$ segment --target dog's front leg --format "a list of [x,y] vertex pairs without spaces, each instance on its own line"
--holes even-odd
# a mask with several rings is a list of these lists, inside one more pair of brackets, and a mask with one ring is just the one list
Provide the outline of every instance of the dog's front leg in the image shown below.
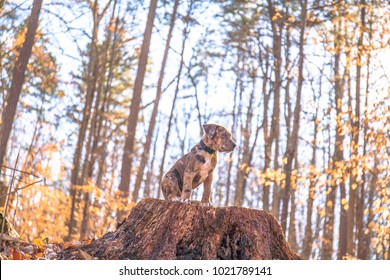
[[213,178],[213,170],[211,170],[208,175],[203,184],[204,186],[204,190],[201,201],[203,206],[210,206],[214,205],[211,202],[211,189]]
[[190,203],[192,192],[192,185],[195,174],[195,173],[190,171],[186,171],[184,172],[183,181],[183,190],[181,196],[181,202],[188,203]]

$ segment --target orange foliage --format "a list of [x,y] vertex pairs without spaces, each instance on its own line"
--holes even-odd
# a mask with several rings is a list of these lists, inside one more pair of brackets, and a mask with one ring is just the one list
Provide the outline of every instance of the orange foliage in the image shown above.
[[[70,196],[61,189],[40,185],[35,185],[19,191],[19,195],[14,197],[11,206],[8,217],[14,225],[17,232],[21,234],[21,238],[38,245],[39,240],[47,239],[51,242],[61,242],[68,236],[68,223],[70,215]],[[101,236],[110,230],[113,230],[116,224],[116,212],[119,210],[129,211],[136,204],[125,202],[118,202],[117,196],[108,194],[92,184],[74,187],[82,194],[90,193],[92,202],[89,208],[89,229],[90,237]],[[76,215],[76,221],[80,224],[82,217],[82,211],[85,203],[81,200]],[[80,234],[77,234],[73,239],[78,239]]]
[[21,235],[22,238],[31,241],[37,237],[43,238],[48,237],[55,241],[62,241],[67,232],[66,222],[69,216],[69,205],[70,201],[68,196],[63,191],[40,185],[41,186],[36,185],[20,191],[20,195],[14,198],[12,205],[10,221],[14,221],[14,225],[16,229]]

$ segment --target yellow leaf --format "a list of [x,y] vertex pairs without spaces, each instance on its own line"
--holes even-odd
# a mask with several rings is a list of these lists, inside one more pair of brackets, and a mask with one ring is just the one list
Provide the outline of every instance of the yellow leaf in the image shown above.
[[325,209],[322,209],[319,211],[320,215],[321,218],[325,217],[326,213]]
[[272,21],[274,21],[278,19],[278,18],[282,18],[283,17],[279,14],[281,13],[276,12],[274,16],[272,17]]
[[340,99],[341,98],[337,99],[337,108],[341,108],[342,104],[342,100]]
[[32,240],[32,243],[40,247],[42,247],[46,244],[39,238],[36,238]]

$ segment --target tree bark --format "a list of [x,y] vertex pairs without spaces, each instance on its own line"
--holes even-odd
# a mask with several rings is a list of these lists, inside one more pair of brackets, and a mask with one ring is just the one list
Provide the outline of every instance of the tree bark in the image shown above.
[[156,97],[154,103],[152,114],[149,122],[149,126],[143,153],[139,167],[133,192],[132,197],[134,201],[138,201],[139,192],[143,179],[144,171],[147,161],[149,157],[149,153],[151,142],[153,135],[159,103],[162,93],[162,85],[164,77],[165,69],[170,47],[170,43],[176,19],[177,8],[179,4],[179,0],[175,0],[172,14],[170,24],[169,30],[166,43],[163,57],[159,77],[157,87]]
[[[350,247],[354,243],[353,234],[351,237],[352,240],[349,240],[348,233],[348,228],[351,224],[353,231],[354,223],[354,219],[349,220],[349,212],[347,204],[346,195],[346,187],[344,182],[341,182],[340,185],[340,215],[339,234],[339,238],[338,259],[345,259],[347,254],[348,242]],[[346,52],[346,64],[344,69],[343,80],[342,78],[343,84],[342,89],[346,81],[347,83],[347,92],[349,97],[347,102],[350,109],[350,115],[352,111],[352,107],[350,104],[352,103],[351,88],[350,62],[351,61],[350,56],[350,52]],[[349,209],[354,208],[354,204],[352,202],[353,206],[349,205]],[[350,201],[353,194],[350,193]],[[352,152],[354,149],[352,146]],[[351,155],[353,156],[353,152]]]
[[[271,0],[267,0],[267,7],[271,24],[273,40],[272,51],[274,58],[274,72],[275,78],[273,90],[274,91],[273,102],[273,111],[272,115],[270,132],[271,142],[275,141],[274,166],[275,171],[279,165],[278,161],[279,155],[279,140],[280,120],[279,122],[280,114],[280,93],[282,82],[282,70],[281,72],[282,58],[281,54],[282,46],[282,37],[281,37],[283,25],[279,20],[273,20],[277,10],[273,4]],[[280,201],[279,186],[276,184],[274,184],[273,189],[273,197],[271,213],[278,219],[280,210]]]
[[251,161],[252,161],[250,145],[251,130],[251,126],[253,114],[253,103],[255,92],[255,78],[253,78],[253,87],[249,99],[248,110],[247,108],[245,124],[242,122],[240,130],[243,138],[242,151],[242,159],[238,163],[236,181],[235,187],[236,186],[233,204],[237,206],[242,206],[244,202],[245,196],[246,191],[247,177],[250,171]]
[[[296,213],[295,190],[295,188],[292,188],[291,193],[290,199],[291,199],[290,217],[288,229],[288,243],[289,243],[292,250],[297,251],[298,251],[299,247],[297,241],[296,222],[297,224]],[[297,183],[297,177],[295,177],[295,181],[294,184],[296,187]],[[297,165],[297,159],[294,164]]]
[[[166,135],[165,138],[162,158],[160,167],[159,174],[158,182],[160,183],[164,173],[164,168],[169,139],[172,123],[173,118],[175,110],[176,102],[178,96],[181,79],[182,72],[184,64],[184,53],[188,36],[189,26],[189,21],[187,21],[185,26],[183,30],[183,37],[181,49],[179,69],[178,68],[177,80],[171,109],[168,122]],[[187,14],[188,17],[191,13],[193,1],[191,1]],[[159,185],[157,197],[160,198],[161,196],[161,188]]]
[[[367,171],[363,168],[363,182],[360,187],[360,194],[357,198],[356,209],[356,237],[358,242],[357,251],[357,255],[358,259],[369,259],[370,255],[369,250],[370,252],[369,246],[372,233],[368,226],[374,220],[374,214],[373,207],[375,187],[377,182],[377,173],[372,174],[372,182],[369,182],[366,189],[366,176]],[[363,135],[367,135],[369,127],[367,120],[369,119],[368,101],[369,95],[369,83],[371,75],[370,69],[371,61],[371,54],[369,51],[367,59],[367,67],[366,84],[364,104],[364,110]],[[365,189],[368,193],[368,215],[366,223],[364,221]],[[367,148],[369,140],[368,137],[363,137],[363,157],[367,157]],[[369,22],[369,42],[372,42],[372,19]],[[374,160],[374,170],[377,170],[377,156],[375,153]],[[368,233],[365,229],[369,229]]]
[[[355,155],[358,156],[360,124],[360,115],[361,71],[362,66],[361,62],[363,55],[363,43],[365,30],[366,12],[366,0],[360,0],[360,21],[359,36],[357,48],[356,89],[355,120],[353,123],[353,137],[352,146],[354,143],[353,149]],[[364,248],[370,245],[365,244],[364,231],[364,214],[365,188],[364,184],[358,184],[357,181],[356,174],[354,173],[355,177],[351,178],[351,184],[353,178],[353,182],[356,187],[353,190],[354,193],[361,191],[357,199],[355,194],[354,200],[357,200],[353,206],[350,206],[352,219],[356,218],[356,235],[358,242],[358,250],[357,254],[358,258],[364,259],[366,254],[363,252],[367,249]],[[349,233],[352,240],[353,240],[354,233],[352,229]],[[370,54],[368,54],[368,60],[367,67],[369,70]],[[357,172],[357,160],[353,162]],[[367,83],[370,76],[368,69],[367,78]],[[352,211],[351,207],[355,208],[356,205],[356,211]],[[351,191],[353,186],[351,185]]]
[[183,259],[187,260],[242,259],[252,260],[279,259],[284,260],[301,259],[298,255],[291,250],[283,235],[281,227],[273,216],[264,211],[237,207],[214,207],[210,208],[154,199],[144,199],[133,208],[130,214],[115,231],[109,233],[87,245],[77,246],[59,253],[58,259],[81,259],[80,250],[87,252],[94,258],[107,260],[111,259],[168,260]]
[[[141,97],[146,68],[148,57],[153,26],[158,0],[151,0],[148,15],[147,23],[145,28],[143,44],[142,44],[140,56],[131,104],[130,109],[130,113],[127,122],[127,138],[126,136],[124,151],[122,159],[121,176],[119,187],[120,195],[123,200],[127,200],[129,198],[130,188],[130,181],[132,165],[132,159],[134,156],[134,148],[139,109],[140,109]],[[121,211],[118,211],[117,216],[118,220],[121,220],[122,215]]]
[[[239,83],[241,79],[241,73],[240,69],[239,64],[241,60],[241,53],[242,52],[238,51],[236,65],[237,69],[235,69],[236,73],[237,73],[235,81],[234,92],[234,103],[232,113],[232,123],[231,132],[233,133],[233,137],[236,138],[236,127],[238,124],[238,120],[236,110],[238,104],[237,99],[239,88]],[[229,206],[230,198],[231,188],[230,188],[232,180],[233,159],[232,155],[229,160],[229,162],[227,174],[226,189],[226,193],[225,206]]]
[[318,115],[318,108],[317,106],[314,122],[314,128],[313,145],[311,163],[310,182],[308,198],[306,223],[305,228],[304,241],[302,255],[304,259],[309,259],[312,249],[313,242],[312,225],[312,221],[313,207],[315,195],[315,187],[318,180],[316,177],[315,169],[317,156],[316,157],[317,151],[317,136],[318,132],[319,120],[317,119]]
[[[339,165],[344,163],[343,158],[343,147],[342,122],[341,118],[342,110],[343,91],[340,73],[340,44],[340,38],[335,38],[334,47],[336,51],[335,57],[334,68],[335,95],[336,119],[336,132],[334,148],[334,152],[331,161],[331,181],[328,187],[327,192],[325,206],[326,215],[324,221],[324,228],[322,250],[322,259],[331,259],[333,254],[334,232],[335,213],[336,193],[338,186],[336,170],[341,167]],[[334,27],[336,36],[340,36],[340,23],[336,23]]]
[[[81,180],[82,185],[86,185],[92,183],[93,179],[93,172],[98,152],[98,145],[101,135],[102,124],[103,120],[102,116],[104,111],[104,103],[106,102],[107,92],[108,88],[103,93],[105,81],[106,66],[111,45],[111,41],[113,49],[115,46],[115,35],[114,37],[114,41],[112,42],[113,32],[117,32],[117,25],[113,28],[115,21],[116,1],[114,1],[113,8],[109,24],[108,24],[107,28],[106,47],[96,54],[100,57],[95,65],[96,69],[96,74],[92,82],[93,84],[97,85],[96,92],[96,97],[89,131],[89,135],[86,147],[86,153],[81,176]],[[83,212],[80,230],[80,239],[83,240],[88,236],[89,230],[89,222],[90,216],[89,209],[91,205],[91,195],[90,191],[84,192],[84,201]],[[109,73],[112,68],[112,64],[110,60],[109,69]],[[111,78],[110,72],[106,80]]]
[[[269,132],[268,125],[268,114],[269,100],[270,94],[267,94],[267,84],[269,79],[268,75],[269,69],[269,55],[266,51],[265,58],[265,71],[263,72],[262,93],[264,97],[263,108],[263,125],[262,123],[263,128],[264,150],[264,165],[263,172],[265,173],[270,167],[271,159],[271,155],[272,139]],[[263,208],[265,211],[269,211],[270,197],[270,178],[265,178],[263,189]]]
[[73,239],[73,235],[75,234],[76,224],[75,218],[78,205],[79,193],[75,188],[77,186],[81,184],[80,179],[80,168],[84,144],[87,130],[90,118],[96,84],[91,81],[96,81],[95,77],[97,69],[96,65],[97,63],[97,43],[99,19],[97,2],[95,1],[92,8],[93,21],[93,26],[91,43],[87,73],[87,83],[86,98],[83,110],[82,120],[80,126],[75,152],[74,154],[70,180],[71,182],[70,192],[71,198],[71,202],[70,219],[68,225],[68,233],[67,240]]
[[[117,65],[116,63],[117,61],[116,56],[119,51],[118,44],[121,45],[118,41],[119,33],[118,31],[120,19],[119,12],[119,8],[115,21],[115,25],[113,33],[113,40],[109,54],[109,58],[108,73],[105,75],[107,76],[104,87],[104,94],[103,101],[100,108],[98,115],[99,115],[99,122],[100,139],[101,143],[98,148],[99,154],[97,161],[98,167],[98,171],[96,181],[96,186],[102,189],[102,184],[103,176],[107,167],[107,163],[105,161],[108,153],[107,148],[107,142],[105,139],[111,138],[107,136],[108,131],[108,127],[107,120],[105,114],[109,109],[110,102],[112,94],[112,84],[114,77],[114,69]],[[115,10],[117,4],[117,0],[115,0],[113,10]]]
[[307,13],[307,0],[303,0],[301,4],[301,21],[299,51],[299,67],[297,92],[294,113],[293,126],[291,136],[288,142],[285,156],[287,160],[286,164],[284,166],[284,171],[286,175],[285,187],[284,187],[282,196],[283,204],[281,219],[281,224],[283,229],[286,234],[287,230],[287,222],[288,212],[290,197],[290,191],[292,179],[292,164],[296,154],[298,145],[298,136],[300,119],[301,105],[301,100],[303,81],[304,51],[305,34]]
[[[156,159],[156,153],[158,145],[158,138],[159,132],[161,125],[161,119],[158,123],[156,134],[153,145],[153,152],[151,161],[149,165],[148,171],[146,176],[144,194],[144,198],[148,198],[151,197],[151,192],[156,190],[158,190],[154,188],[152,189],[151,187],[152,177],[154,174],[154,166]],[[158,183],[157,181],[156,187],[158,188],[159,181]]]
[[25,75],[28,63],[31,56],[36,34],[42,4],[42,0],[34,0],[29,20],[25,39],[16,62],[13,69],[12,80],[10,90],[5,108],[2,114],[1,130],[0,135],[0,167],[4,164],[8,141],[10,136],[15,115],[25,78]]

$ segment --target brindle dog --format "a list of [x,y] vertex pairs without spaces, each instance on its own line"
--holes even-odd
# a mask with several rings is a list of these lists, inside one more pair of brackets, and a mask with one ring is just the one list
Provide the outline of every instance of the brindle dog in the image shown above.
[[190,152],[179,159],[163,177],[161,183],[161,189],[166,200],[178,201],[186,203],[191,203],[191,199],[192,191],[202,183],[204,184],[204,190],[201,202],[203,206],[212,206],[211,199],[211,188],[213,177],[213,172],[217,163],[217,152],[232,152],[236,146],[231,134],[225,127],[217,124],[204,124],[203,128],[205,132],[200,142],[193,147]]

